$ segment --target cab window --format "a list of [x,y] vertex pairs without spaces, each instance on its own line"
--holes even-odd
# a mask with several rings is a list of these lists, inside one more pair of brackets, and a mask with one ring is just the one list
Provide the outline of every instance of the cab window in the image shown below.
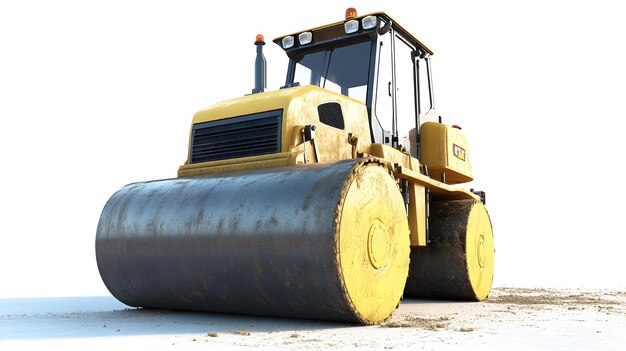
[[367,96],[367,88],[369,80],[371,49],[372,43],[370,40],[338,47],[323,48],[319,50],[297,53],[294,58],[295,64],[295,70],[292,82],[296,82],[302,85],[310,84],[334,91],[365,103]]
[[411,150],[411,145],[409,135],[412,129],[416,128],[416,100],[415,63],[413,54],[414,48],[404,41],[400,36],[396,35],[394,44],[395,51],[396,85],[397,123],[398,141],[400,145],[404,146],[406,150]]

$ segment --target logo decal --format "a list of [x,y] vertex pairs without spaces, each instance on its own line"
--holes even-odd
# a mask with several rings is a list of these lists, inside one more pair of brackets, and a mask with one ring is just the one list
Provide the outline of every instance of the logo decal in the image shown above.
[[454,156],[464,161],[466,160],[466,150],[463,148],[455,144],[453,144],[453,152]]

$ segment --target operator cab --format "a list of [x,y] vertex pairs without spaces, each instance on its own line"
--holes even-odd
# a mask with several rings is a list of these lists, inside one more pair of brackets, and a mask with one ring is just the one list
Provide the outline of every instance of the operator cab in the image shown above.
[[415,157],[419,157],[418,145],[420,121],[424,122],[434,116],[434,105],[430,64],[431,50],[421,43],[386,14],[381,12],[358,17],[355,9],[349,8],[346,12],[346,20],[328,25],[274,39],[274,42],[282,47],[290,58],[285,87],[291,87],[301,85],[315,85],[347,96],[366,104],[369,117],[372,142],[379,143],[402,148]]

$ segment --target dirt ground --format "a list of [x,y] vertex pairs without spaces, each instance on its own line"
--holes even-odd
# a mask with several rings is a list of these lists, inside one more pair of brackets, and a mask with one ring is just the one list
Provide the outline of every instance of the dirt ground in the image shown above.
[[379,326],[358,326],[341,323],[231,315],[136,309],[130,309],[110,297],[55,298],[37,299],[0,299],[0,350],[57,349],[61,350],[107,349],[148,349],[152,350],[201,349],[282,349],[287,350],[314,349],[367,349],[386,350],[390,349],[435,350],[481,349],[610,350],[626,350],[626,291],[495,288],[486,302],[472,303],[405,299],[390,319]]

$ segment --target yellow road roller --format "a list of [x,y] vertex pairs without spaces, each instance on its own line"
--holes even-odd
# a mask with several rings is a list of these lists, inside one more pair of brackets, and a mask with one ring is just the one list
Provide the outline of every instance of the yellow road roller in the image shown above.
[[473,180],[468,141],[457,126],[444,124],[435,113],[431,65],[432,51],[383,11],[361,16],[351,7],[341,21],[273,39],[289,56],[285,85],[276,91],[266,91],[263,35],[256,37],[255,87],[250,94],[215,104],[196,113],[191,124],[187,161],[178,168],[178,178],[129,184],[113,194],[102,211],[96,234],[96,255],[100,275],[112,295],[127,305],[138,307],[315,319],[367,324],[382,323],[396,309],[402,297],[479,301],[486,298],[491,288],[494,265],[494,244],[490,219],[484,206],[485,193],[455,186]]

